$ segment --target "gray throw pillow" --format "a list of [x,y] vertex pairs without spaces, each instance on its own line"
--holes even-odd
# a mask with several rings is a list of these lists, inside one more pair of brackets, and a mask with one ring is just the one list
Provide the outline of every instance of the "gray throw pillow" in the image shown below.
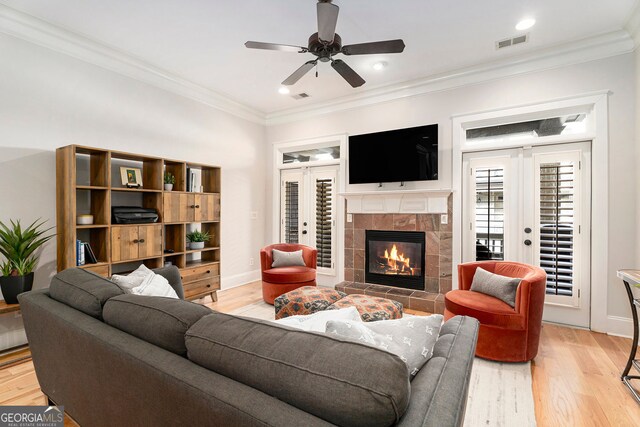
[[407,364],[409,375],[413,378],[432,356],[434,347],[439,335],[443,320],[443,316],[438,314],[429,316],[413,316],[400,319],[365,323],[357,321],[343,320],[331,320],[327,322],[326,333],[333,334],[376,347],[396,355]]
[[492,296],[499,299],[514,308],[515,308],[515,303],[517,288],[521,281],[521,278],[513,278],[492,273],[478,267],[475,272],[473,280],[471,285],[470,290]]
[[293,266],[305,266],[304,260],[302,255],[303,251],[301,250],[291,252],[287,252],[274,249],[272,251],[272,257],[273,261],[271,267],[273,268]]

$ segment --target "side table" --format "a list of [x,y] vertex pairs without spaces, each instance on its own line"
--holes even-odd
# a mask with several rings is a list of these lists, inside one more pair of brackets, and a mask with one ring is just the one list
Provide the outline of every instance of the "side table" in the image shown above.
[[633,321],[633,339],[632,346],[626,366],[621,375],[621,379],[631,392],[638,403],[640,403],[640,396],[637,390],[632,386],[631,381],[640,379],[639,375],[629,375],[632,366],[638,371],[640,371],[640,361],[636,359],[636,355],[639,337],[638,313],[637,308],[640,307],[640,299],[634,298],[632,291],[631,286],[640,286],[640,270],[629,270],[621,270],[617,271],[617,277],[623,280],[631,308]]

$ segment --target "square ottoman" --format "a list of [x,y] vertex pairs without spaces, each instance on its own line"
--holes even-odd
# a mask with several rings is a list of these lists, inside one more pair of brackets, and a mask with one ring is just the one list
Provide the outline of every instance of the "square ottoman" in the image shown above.
[[339,300],[327,308],[327,310],[341,309],[353,306],[357,308],[362,320],[366,322],[372,321],[398,319],[402,318],[403,314],[403,305],[399,302],[389,299],[359,294],[351,294]]
[[276,320],[295,315],[308,315],[326,309],[336,302],[345,297],[345,293],[331,289],[312,286],[305,286],[279,296],[274,300],[275,316]]

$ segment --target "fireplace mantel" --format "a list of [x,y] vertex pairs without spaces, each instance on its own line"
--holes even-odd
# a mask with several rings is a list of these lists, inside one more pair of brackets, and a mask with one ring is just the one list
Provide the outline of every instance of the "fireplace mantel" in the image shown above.
[[347,203],[347,213],[354,214],[382,214],[386,213],[391,214],[395,213],[418,214],[447,214],[447,202],[448,196],[453,192],[450,190],[436,190],[410,189],[412,190],[380,191],[345,192],[338,194],[346,199]]

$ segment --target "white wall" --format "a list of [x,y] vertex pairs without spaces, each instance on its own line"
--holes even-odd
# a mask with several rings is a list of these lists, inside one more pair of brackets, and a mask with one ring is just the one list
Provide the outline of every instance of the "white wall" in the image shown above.
[[[222,166],[222,287],[257,278],[258,252],[264,243],[265,227],[266,143],[264,126],[240,119],[215,109],[32,44],[0,34],[0,51],[3,55],[0,76],[0,220],[21,219],[25,222],[42,217],[55,226],[55,148],[71,144],[78,144],[148,154]],[[0,316],[0,349],[19,344],[23,339],[22,322],[11,315]],[[36,276],[35,288],[46,287],[56,268],[55,259],[56,245],[53,241],[44,250]],[[258,220],[250,219],[250,211],[258,211]],[[249,258],[255,258],[254,266],[249,265]]]
[[267,127],[267,138],[271,143],[342,133],[356,134],[439,122],[440,128],[441,161],[440,165],[441,187],[451,187],[451,116],[507,107],[522,104],[538,102],[600,90],[611,90],[609,107],[610,155],[610,190],[609,259],[605,261],[609,272],[609,283],[593,283],[593,286],[608,286],[608,315],[629,318],[630,310],[621,284],[615,275],[617,269],[637,265],[636,244],[630,236],[636,236],[639,231],[636,204],[640,187],[636,177],[635,116],[635,95],[634,54],[627,54],[606,59],[565,67],[500,79],[493,81],[425,94],[384,103],[315,117],[301,121]]

